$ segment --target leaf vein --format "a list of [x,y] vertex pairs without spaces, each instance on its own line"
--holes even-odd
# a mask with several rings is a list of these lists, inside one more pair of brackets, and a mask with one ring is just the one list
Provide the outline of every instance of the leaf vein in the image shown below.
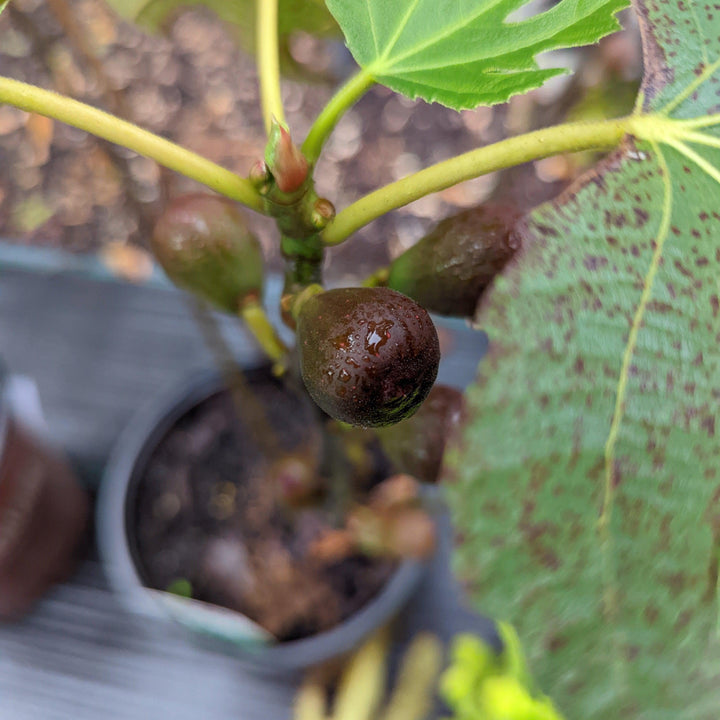
[[[610,526],[615,497],[616,463],[615,451],[625,411],[625,402],[627,394],[630,367],[637,345],[639,333],[650,298],[669,230],[672,211],[672,186],[668,167],[662,152],[657,144],[651,143],[658,158],[664,185],[662,216],[660,220],[655,248],[648,271],[644,279],[642,293],[634,316],[623,356],[620,374],[618,380],[615,404],[609,432],[604,451],[604,483],[602,509],[598,521],[598,530],[603,560],[603,570],[605,581],[605,594],[603,600],[607,619],[613,621],[618,611],[618,590],[613,558],[613,538]],[[618,686],[624,686],[625,661],[622,649],[618,647],[619,637],[614,638],[616,649],[613,666]]]
[[709,63],[709,59],[705,42],[706,37],[698,18],[697,15],[695,6],[692,1],[689,5],[690,13],[699,35],[703,42],[701,43],[702,51],[702,56],[703,60],[706,65]]
[[393,35],[390,39],[381,58],[378,59],[378,62],[382,62],[386,61],[390,53],[398,41],[407,25],[414,11],[416,10],[420,0],[414,0],[404,15],[401,19],[399,24]]
[[673,119],[673,122],[677,123],[677,125],[683,128],[695,128],[712,127],[720,124],[720,114],[714,114],[688,119]]
[[374,17],[373,12],[374,3],[366,3],[366,7],[368,15],[370,21],[370,25],[373,41],[374,48],[376,55],[379,53],[379,46],[377,36],[376,26]]
[[683,130],[679,135],[683,140],[693,143],[720,149],[720,138],[702,133]]
[[[455,33],[467,25],[479,19],[505,0],[493,0],[495,1],[483,6],[476,14],[463,18],[461,21],[445,28],[441,28],[438,33],[429,37],[424,41],[415,45],[407,51],[396,56],[393,60],[393,66],[400,62],[421,52],[452,36]],[[400,34],[409,19],[409,12],[405,19],[405,23],[393,39],[392,44],[388,46],[381,59],[383,61],[387,61],[390,51],[398,41]],[[411,10],[414,10],[418,0],[417,0]]]
[[657,112],[661,115],[666,115],[676,108],[694,92],[708,80],[709,80],[720,67],[720,57],[715,62],[705,68],[705,70],[699,75],[680,93],[666,104],[663,108]]
[[690,148],[680,141],[672,139],[667,139],[666,144],[674,148],[688,159],[693,162],[712,179],[720,185],[720,171]]

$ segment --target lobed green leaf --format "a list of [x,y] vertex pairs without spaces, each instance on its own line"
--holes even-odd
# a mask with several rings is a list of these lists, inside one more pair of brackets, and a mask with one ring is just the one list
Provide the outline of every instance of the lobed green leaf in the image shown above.
[[535,59],[538,54],[552,49],[567,48],[593,43],[620,28],[615,14],[628,5],[628,0],[561,0],[548,10],[520,20],[509,21],[507,16],[527,4],[526,0],[365,0],[327,0],[327,4],[344,33],[348,46],[357,62],[373,79],[412,98],[418,97],[460,109],[503,102],[513,95],[538,87],[551,77],[568,71],[564,68],[541,69]]

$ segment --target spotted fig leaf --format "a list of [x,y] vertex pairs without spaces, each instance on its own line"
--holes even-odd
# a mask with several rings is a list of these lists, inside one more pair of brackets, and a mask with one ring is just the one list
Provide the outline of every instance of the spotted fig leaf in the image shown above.
[[623,146],[554,203],[538,207],[520,226],[523,248],[486,296],[476,318],[490,336],[490,351],[469,394],[467,427],[449,458],[449,498],[461,540],[456,551],[458,573],[468,582],[478,609],[516,625],[535,676],[568,719],[715,720],[720,713],[720,642],[718,638],[718,561],[720,557],[720,113],[720,11],[712,5],[664,0],[636,0],[645,54],[645,73],[638,110]]
[[512,13],[527,4],[527,0],[369,0],[327,0],[327,5],[343,31],[349,48],[358,64],[375,80],[412,98],[418,97],[459,109],[496,104],[541,85],[549,78],[568,71],[563,68],[539,68],[534,56],[548,50],[589,44],[620,28],[615,13],[628,5],[628,0],[561,0],[545,11],[519,20],[508,20]]

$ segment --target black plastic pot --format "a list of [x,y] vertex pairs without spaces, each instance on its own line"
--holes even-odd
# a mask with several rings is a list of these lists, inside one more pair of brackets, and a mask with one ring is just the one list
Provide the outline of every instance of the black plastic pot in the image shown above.
[[296,670],[317,664],[351,651],[370,633],[391,619],[404,605],[418,585],[424,569],[423,564],[415,561],[404,561],[381,591],[357,613],[333,629],[308,638],[287,642],[276,642],[241,614],[219,607],[183,598],[146,587],[142,581],[132,538],[132,510],[137,484],[152,453],[170,428],[193,407],[223,389],[223,384],[217,374],[205,374],[192,379],[151,407],[141,410],[130,423],[111,456],[100,487],[97,522],[99,547],[111,583],[127,609],[155,620],[174,619],[193,632],[219,641],[218,647],[261,669],[276,671]]

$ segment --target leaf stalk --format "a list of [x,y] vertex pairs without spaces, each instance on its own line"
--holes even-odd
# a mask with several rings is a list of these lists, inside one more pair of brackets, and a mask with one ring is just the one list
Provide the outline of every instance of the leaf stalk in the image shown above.
[[220,193],[245,205],[252,210],[263,212],[263,200],[252,184],[247,180],[193,152],[124,120],[86,104],[44,89],[5,77],[0,77],[0,103],[6,103],[23,110],[52,118],[134,151],[203,184]]
[[302,150],[309,162],[313,165],[320,156],[323,146],[345,112],[356,103],[375,82],[371,75],[361,69],[342,86],[325,106],[313,124],[302,146]]
[[429,194],[443,190],[461,182],[492,172],[565,152],[574,152],[586,150],[609,150],[616,147],[629,129],[629,118],[591,122],[562,124],[511,138],[477,149],[438,163],[383,187],[365,196],[341,211],[323,232],[323,242],[327,245],[336,245],[341,243],[356,231],[373,220],[388,212],[408,204]]
[[279,60],[278,9],[278,0],[257,0],[257,23],[256,27],[257,39],[257,56],[263,114],[266,132],[269,137],[273,122],[273,117],[280,125],[286,125],[281,94]]
[[259,301],[253,300],[242,304],[239,309],[240,316],[268,358],[277,365],[281,365],[289,350],[278,335]]

